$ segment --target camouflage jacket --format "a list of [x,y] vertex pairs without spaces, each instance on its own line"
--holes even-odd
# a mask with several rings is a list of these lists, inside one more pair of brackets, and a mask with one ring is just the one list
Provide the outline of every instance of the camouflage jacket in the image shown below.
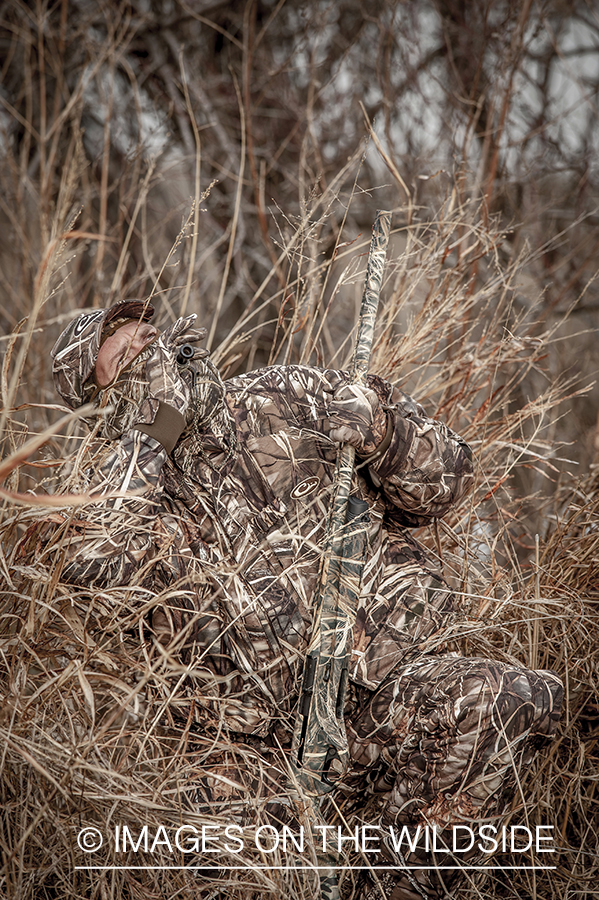
[[[338,445],[328,437],[328,409],[335,389],[349,378],[345,372],[300,366],[272,366],[225,381],[224,411],[228,428],[196,425],[183,433],[170,457],[156,439],[137,430],[98,448],[84,485],[99,494],[127,490],[136,496],[101,501],[71,522],[63,580],[97,588],[125,585],[140,589],[140,603],[154,597],[154,629],[171,638],[202,682],[201,703],[217,703],[226,721],[236,730],[263,732],[272,718],[292,716],[303,659],[312,627],[312,605],[331,494]],[[472,456],[467,444],[447,427],[428,418],[418,404],[378,376],[369,376],[369,384],[377,393],[388,414],[389,426],[384,453],[355,471],[355,488],[371,508],[368,549],[356,624],[351,679],[372,689],[400,662],[430,639],[441,624],[434,609],[426,610],[426,589],[416,611],[409,604],[410,584],[428,575],[439,586],[427,558],[403,529],[439,518],[467,491],[472,479]]]

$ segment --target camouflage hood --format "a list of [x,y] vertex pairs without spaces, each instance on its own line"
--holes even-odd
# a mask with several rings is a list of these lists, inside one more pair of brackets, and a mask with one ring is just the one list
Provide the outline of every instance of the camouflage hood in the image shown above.
[[115,328],[129,320],[149,321],[154,313],[154,308],[146,302],[138,300],[121,301],[106,309],[100,309],[81,314],[61,333],[51,352],[53,362],[52,369],[55,386],[59,394],[70,408],[76,409],[88,402],[96,388],[94,382],[88,380],[94,370],[103,335],[108,326]]

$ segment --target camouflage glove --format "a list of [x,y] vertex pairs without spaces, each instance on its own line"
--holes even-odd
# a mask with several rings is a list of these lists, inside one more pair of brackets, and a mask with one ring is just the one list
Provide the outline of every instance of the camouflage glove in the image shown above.
[[346,442],[355,448],[357,453],[363,457],[369,456],[375,452],[383,441],[387,431],[387,417],[375,392],[369,388],[358,384],[345,384],[337,389],[330,405],[329,420],[330,427],[329,434],[332,439],[341,443]]
[[206,337],[206,329],[193,327],[196,318],[195,314],[184,318],[180,318],[163,332],[152,346],[154,351],[146,363],[146,371],[149,399],[165,404],[177,410],[183,417],[187,417],[190,403],[190,390],[186,382],[182,379],[177,361],[177,355],[182,345],[196,342]]

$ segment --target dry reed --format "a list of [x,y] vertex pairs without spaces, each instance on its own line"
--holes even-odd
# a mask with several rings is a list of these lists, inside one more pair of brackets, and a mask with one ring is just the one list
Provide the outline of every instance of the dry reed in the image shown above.
[[[290,4],[275,4],[266,19],[258,17],[258,4],[211,4],[204,17],[189,3],[27,4],[12,0],[2,6],[3,85],[0,91],[0,286],[3,294],[2,447],[0,690],[2,893],[12,900],[98,900],[314,897],[316,880],[311,872],[281,873],[272,868],[295,854],[253,854],[262,871],[78,871],[89,858],[76,847],[80,828],[96,825],[105,833],[104,864],[134,862],[137,855],[114,852],[115,825],[156,833],[157,826],[239,822],[249,831],[265,819],[266,800],[282,796],[283,758],[248,742],[232,742],[221,721],[207,713],[187,719],[189,691],[180,659],[160,656],[144,629],[144,613],[162,597],[135,595],[126,587],[91,593],[60,581],[61,531],[46,546],[38,541],[38,522],[58,516],[62,492],[76,482],[86,444],[85,428],[58,406],[49,374],[49,348],[77,308],[153,293],[160,324],[190,311],[211,322],[212,353],[225,375],[273,361],[346,365],[363,279],[369,226],[376,206],[394,206],[394,230],[372,369],[403,387],[472,442],[479,464],[476,491],[436,530],[418,532],[463,598],[464,614],[452,637],[462,652],[556,669],[566,683],[566,706],[557,737],[536,759],[514,801],[510,822],[554,824],[560,849],[554,872],[476,873],[463,898],[590,898],[597,895],[599,740],[597,567],[599,492],[596,474],[569,477],[569,458],[587,460],[595,409],[584,405],[583,381],[563,374],[560,351],[565,345],[575,373],[583,373],[592,337],[594,227],[592,167],[552,139],[552,106],[543,92],[533,135],[522,140],[523,160],[555,158],[558,175],[501,174],[502,140],[516,141],[507,109],[522,62],[525,14],[549,35],[551,52],[526,51],[546,73],[564,57],[555,25],[564,8],[558,3],[550,26],[531,4],[507,3],[505,34],[492,17],[479,26],[455,21],[457,5],[439,4],[452,91],[440,134],[457,134],[453,114],[465,107],[464,149],[453,143],[445,156],[466,161],[447,176],[419,143],[420,114],[404,129],[408,110],[428,107],[419,73],[440,57],[424,47],[421,61],[412,61],[413,35],[430,24],[406,4],[384,3],[378,20],[350,10],[348,33],[332,28],[322,3],[300,24]],[[381,113],[386,142],[355,147],[367,127],[357,103],[336,98],[332,71],[357,54],[367,82],[351,81],[356,100],[378,83],[380,95],[367,114]],[[238,808],[214,800],[228,780],[240,780]],[[188,862],[158,844],[151,863]],[[297,55],[312,45],[304,89]],[[342,812],[329,808],[330,822],[342,822],[343,796],[334,797]],[[393,146],[398,126],[407,139],[405,153]],[[228,50],[210,49],[203,28]],[[479,45],[485,32],[495,71]],[[213,73],[212,84],[190,75],[191,71]],[[492,210],[503,211],[509,230],[493,219]],[[510,53],[494,48],[505,36]]]
[[[464,597],[464,614],[453,637],[464,652],[557,669],[567,683],[567,704],[558,738],[537,759],[514,803],[510,821],[554,824],[561,837],[557,871],[518,875],[505,884],[496,872],[475,876],[464,896],[566,896],[574,884],[579,896],[592,896],[597,732],[597,513],[599,498],[594,477],[562,491],[556,513],[542,516],[547,528],[537,546],[518,516],[524,502],[512,486],[519,467],[531,466],[550,475],[557,451],[546,434],[572,386],[550,382],[534,399],[523,403],[518,392],[531,373],[539,373],[556,329],[517,320],[512,309],[512,284],[521,261],[504,270],[493,253],[500,236],[478,217],[451,203],[429,224],[410,224],[409,209],[396,210],[396,250],[390,259],[373,368],[415,391],[429,409],[460,430],[474,445],[481,468],[475,493],[433,533],[419,535],[440,558],[446,575]],[[52,509],[32,506],[22,494],[19,504],[5,502],[1,521],[3,597],[2,833],[6,896],[18,898],[217,897],[314,896],[315,882],[312,872],[280,873],[273,866],[294,861],[294,853],[244,853],[243,859],[270,868],[251,871],[79,871],[86,858],[76,847],[79,829],[95,825],[106,835],[102,865],[136,863],[138,856],[114,851],[114,828],[127,825],[135,837],[147,826],[151,842],[161,824],[173,833],[181,825],[241,823],[248,833],[264,822],[266,799],[284,798],[283,757],[247,741],[234,742],[221,721],[206,712],[186,719],[190,692],[180,660],[157,654],[143,628],[144,615],[162,596],[148,596],[145,603],[128,587],[94,592],[60,582],[63,530],[48,544],[40,542],[36,522],[57,519]],[[303,315],[303,348],[318,347],[314,337],[327,326],[334,342],[333,320],[352,311],[364,268],[364,250],[357,242],[326,266],[292,253],[303,237],[296,231],[281,257],[288,260],[287,290],[299,287],[315,301],[305,316],[296,303],[292,328],[284,324],[279,353],[311,355],[295,346],[298,316]],[[59,493],[54,467],[81,439],[53,437],[54,457],[38,463],[50,467],[44,490]],[[249,342],[258,305],[254,303],[218,355],[225,361],[236,353],[235,341]],[[159,843],[150,857],[152,865],[184,865],[187,859]],[[236,783],[236,801],[219,800],[218,784]],[[349,352],[347,341],[339,344],[335,361],[341,365]],[[306,233],[324,224],[307,216],[301,226]],[[76,480],[80,459],[62,491]],[[17,485],[18,466],[11,473],[13,490]],[[24,462],[16,456],[5,468]]]

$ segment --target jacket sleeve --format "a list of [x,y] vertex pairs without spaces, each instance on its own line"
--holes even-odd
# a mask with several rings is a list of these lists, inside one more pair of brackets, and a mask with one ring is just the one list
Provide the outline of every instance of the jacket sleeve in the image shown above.
[[[98,497],[98,501],[87,506],[75,509],[73,516],[66,523],[66,559],[61,578],[69,583],[105,587],[127,584],[156,552],[156,515],[160,499],[160,475],[168,453],[157,439],[133,428],[118,441],[111,443],[107,451],[88,472],[89,478],[87,489],[91,497]],[[116,498],[109,495],[126,492],[129,496]]]
[[[398,524],[406,526],[425,525],[442,516],[471,488],[473,480],[472,452],[466,442],[447,426],[427,416],[420,404],[379,376],[368,375],[368,385],[376,392],[387,415],[387,431],[380,445],[381,450],[362,462],[368,471],[370,482],[382,495]],[[274,366],[240,377],[237,384],[260,398],[260,416],[285,418],[287,425],[314,430],[327,439],[329,408],[337,389],[350,381],[348,372],[304,366]],[[269,403],[264,403],[264,397],[272,398]]]
[[473,487],[473,454],[467,443],[446,425],[427,416],[422,407],[410,397],[377,376],[369,376],[369,384],[378,394],[388,415],[387,435],[381,446],[385,448],[381,454],[374,454],[368,463],[370,478],[399,513],[396,517],[401,525],[416,526],[429,524],[431,520],[441,517]]

